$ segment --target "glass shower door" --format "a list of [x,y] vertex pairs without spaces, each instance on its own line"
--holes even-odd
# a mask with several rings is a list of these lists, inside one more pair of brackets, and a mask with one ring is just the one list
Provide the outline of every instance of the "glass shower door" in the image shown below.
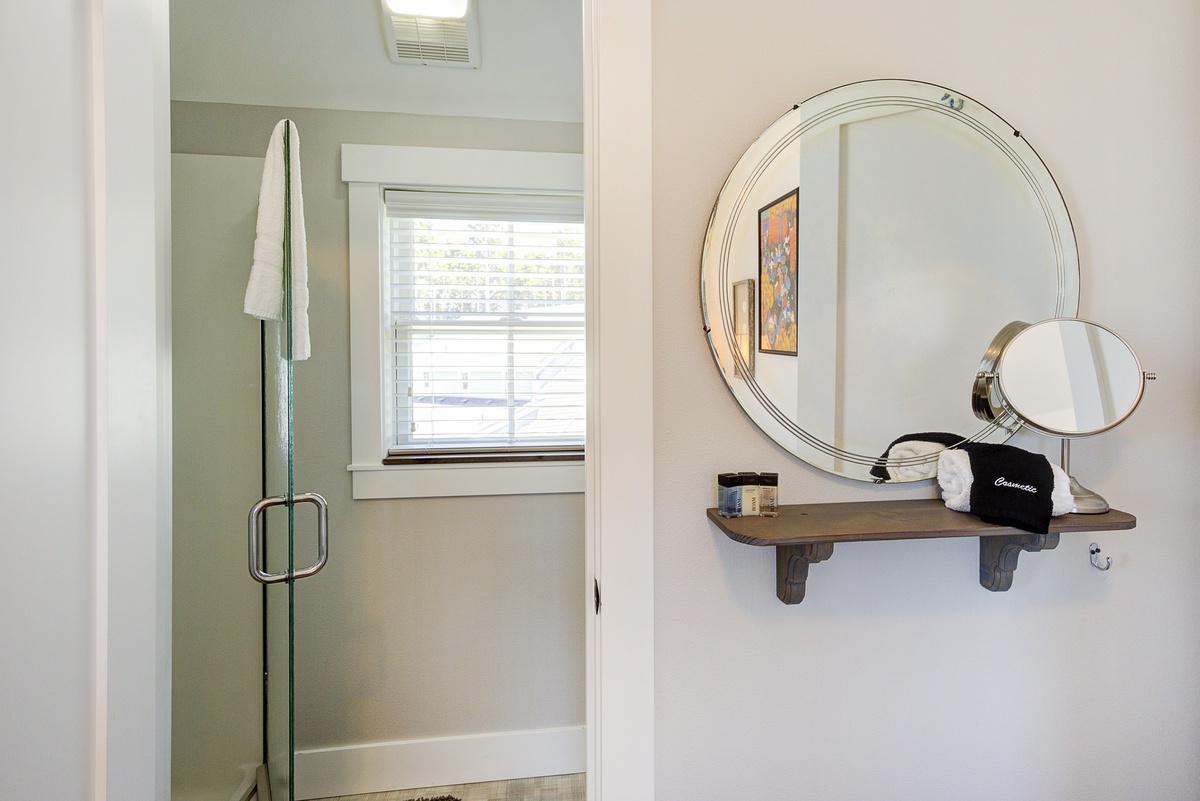
[[[295,699],[294,668],[297,582],[320,571],[327,559],[327,506],[320,494],[296,492],[295,425],[293,381],[291,267],[290,249],[285,246],[283,257],[283,287],[282,320],[261,322],[262,460],[262,499],[252,508],[249,519],[251,573],[263,586],[263,632],[264,695],[263,760],[269,779],[271,801],[294,801]],[[285,213],[284,242],[290,242],[290,215]],[[290,177],[286,179],[285,208],[289,208]],[[285,144],[285,165],[290,162]],[[266,793],[260,781],[260,798]]]
[[[262,425],[263,497],[252,509],[249,517],[251,574],[263,585],[264,738],[263,749],[273,801],[294,801],[294,663],[296,623],[296,582],[318,572],[326,563],[328,551],[327,505],[321,495],[295,492],[294,414],[290,328],[286,311],[284,321],[262,323]],[[315,515],[305,510],[305,505],[315,506]]]
[[262,325],[262,394],[263,496],[264,500],[281,499],[285,502],[267,508],[262,548],[267,572],[284,575],[285,579],[263,584],[264,667],[264,761],[270,781],[272,801],[293,801],[294,795],[292,784],[294,743],[294,695],[293,676],[295,625],[295,557],[296,527],[294,442],[293,437],[294,413],[292,379],[292,361],[289,357],[290,304],[286,303],[283,322],[266,321]]

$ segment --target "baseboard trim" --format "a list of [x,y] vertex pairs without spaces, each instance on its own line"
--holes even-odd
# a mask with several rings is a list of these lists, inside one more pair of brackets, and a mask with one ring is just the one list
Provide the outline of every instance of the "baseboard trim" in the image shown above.
[[295,754],[294,781],[296,799],[316,799],[325,797],[510,779],[577,773],[586,771],[586,739],[584,726],[377,743],[300,751]]

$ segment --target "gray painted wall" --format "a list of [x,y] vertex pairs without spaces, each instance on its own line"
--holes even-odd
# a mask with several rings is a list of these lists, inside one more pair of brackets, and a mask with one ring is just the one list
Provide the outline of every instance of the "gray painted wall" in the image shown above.
[[[742,798],[867,799],[1186,799],[1200,787],[1200,584],[1196,583],[1200,422],[1194,402],[1200,387],[1199,274],[1200,143],[1200,8],[1192,0],[1065,2],[960,3],[853,0],[836,4],[654,0],[655,582],[657,799]],[[754,138],[791,105],[833,86],[868,78],[910,78],[943,84],[979,99],[1022,130],[1055,175],[1072,213],[1082,256],[1082,313],[1125,335],[1158,380],[1125,426],[1074,445],[1073,472],[1140,521],[1132,532],[1093,535],[1115,562],[1106,575],[1089,566],[1087,534],[1064,536],[1058,550],[1021,556],[1012,591],[991,595],[977,584],[977,543],[966,539],[839,545],[831,560],[812,567],[806,600],[791,608],[775,600],[773,552],[731,542],[703,518],[714,501],[714,475],[725,470],[777,470],[782,503],[933,496],[932,486],[877,487],[832,477],[798,462],[760,435],[731,400],[706,349],[697,302],[699,256],[711,205],[734,162]],[[1057,444],[1029,435],[1016,443],[1055,454]],[[737,58],[715,58],[735,43]]]
[[172,778],[174,801],[227,801],[243,777],[243,769],[260,764],[262,747],[262,591],[246,572],[246,513],[260,495],[260,449],[258,324],[240,311],[245,287],[236,279],[244,260],[244,243],[254,237],[256,195],[262,172],[263,158],[176,155],[172,158],[174,393],[174,590]]
[[[261,156],[274,123],[288,115],[300,130],[310,276],[313,357],[295,367],[297,490],[323,493],[331,507],[331,558],[324,572],[297,585],[297,748],[306,748],[578,725],[583,723],[583,496],[543,495],[484,498],[353,501],[350,492],[350,419],[346,189],[340,181],[340,146],[343,142],[579,152],[582,134],[578,124],[440,118],[176,102],[173,106],[173,151],[191,162],[189,189],[176,185],[176,230],[198,225],[201,232],[227,229],[227,239],[204,244],[207,236],[176,233],[176,479],[175,788],[178,797],[217,798],[224,787],[236,786],[238,759],[257,760],[257,707],[252,696],[259,666],[257,589],[245,571],[244,516],[258,491],[257,450],[257,323],[240,312],[258,196],[254,165]],[[236,724],[227,718],[240,705],[251,706]],[[201,491],[220,494],[220,505],[203,500]]]

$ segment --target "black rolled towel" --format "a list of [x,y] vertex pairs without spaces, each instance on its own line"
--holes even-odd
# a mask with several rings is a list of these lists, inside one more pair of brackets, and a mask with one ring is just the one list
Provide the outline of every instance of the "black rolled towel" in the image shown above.
[[975,514],[986,522],[1013,527],[1040,534],[1048,533],[1050,520],[1055,509],[1055,470],[1044,455],[1003,444],[969,443],[952,453],[946,452],[939,460],[939,482],[944,500],[950,508]]

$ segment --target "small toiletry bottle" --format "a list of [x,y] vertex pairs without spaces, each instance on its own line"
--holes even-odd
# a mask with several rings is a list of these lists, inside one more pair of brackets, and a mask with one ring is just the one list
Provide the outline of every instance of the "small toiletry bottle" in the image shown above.
[[774,517],[778,516],[778,473],[759,473],[759,514],[763,516]]
[[759,475],[755,472],[740,472],[742,483],[741,491],[742,497],[741,508],[742,516],[758,516],[760,512],[760,496]]
[[741,500],[742,476],[737,473],[722,473],[717,476],[718,490],[718,514],[724,517],[731,518],[741,516]]

